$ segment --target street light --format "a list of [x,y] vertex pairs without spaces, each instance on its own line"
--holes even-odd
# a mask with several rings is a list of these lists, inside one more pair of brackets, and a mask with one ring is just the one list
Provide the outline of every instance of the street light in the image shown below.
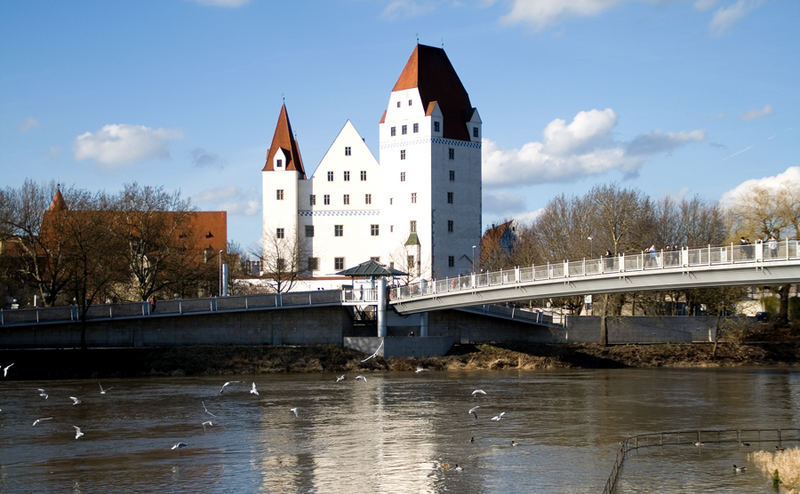
[[475,273],[475,253],[476,245],[473,245],[472,248],[472,265],[473,273]]
[[223,250],[219,250],[218,257],[219,262],[218,263],[218,276],[219,280],[218,291],[218,296],[222,296],[223,279],[222,272],[222,256]]
[[587,239],[588,240],[590,241],[590,258],[594,257],[593,256],[592,240],[593,240],[592,236],[588,236]]

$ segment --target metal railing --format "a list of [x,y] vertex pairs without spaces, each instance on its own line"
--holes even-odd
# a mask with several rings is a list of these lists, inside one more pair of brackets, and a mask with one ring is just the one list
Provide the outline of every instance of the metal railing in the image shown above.
[[493,272],[473,273],[456,277],[429,281],[425,280],[405,286],[393,287],[390,296],[391,301],[400,301],[415,297],[474,290],[480,288],[559,279],[566,279],[648,271],[691,268],[722,265],[735,265],[749,263],[756,265],[772,262],[800,259],[800,240],[783,240],[741,245],[733,244],[690,249],[685,247],[679,250],[646,252],[608,256],[603,257],[511,268]]
[[625,460],[626,454],[630,451],[650,447],[676,445],[701,446],[705,444],[724,443],[732,443],[739,444],[750,443],[773,442],[780,448],[784,441],[795,442],[800,442],[800,429],[794,428],[786,428],[782,429],[740,429],[675,431],[641,434],[628,437],[621,441],[612,469],[603,489],[603,494],[613,494],[616,489],[616,485]]
[[[374,302],[376,295],[374,290],[315,290],[317,291],[298,292],[189,299],[170,299],[158,300],[153,308],[148,301],[92,305],[87,309],[86,321],[155,317],[237,311],[263,310],[309,306],[328,306]],[[26,309],[0,310],[0,326],[25,325],[47,323],[67,323],[80,321],[80,308],[76,306],[61,306],[57,307]]]

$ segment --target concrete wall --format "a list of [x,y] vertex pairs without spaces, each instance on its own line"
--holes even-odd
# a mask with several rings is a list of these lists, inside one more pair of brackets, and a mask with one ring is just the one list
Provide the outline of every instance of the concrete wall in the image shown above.
[[[378,355],[385,358],[394,357],[409,357],[418,358],[445,355],[457,341],[449,336],[439,336],[426,338],[402,336],[394,337],[388,336],[384,338],[372,337],[345,337],[343,343],[345,347],[354,349],[369,355],[379,348]],[[380,347],[381,340],[385,344]]]
[[[667,343],[704,342],[713,341],[715,337],[717,318],[704,316],[697,317],[683,316],[625,316],[625,317],[607,317],[608,339],[610,343]],[[600,317],[594,316],[567,316],[565,342],[598,342],[600,337]]]
[[[251,312],[223,313],[177,316],[155,316],[139,319],[105,321],[89,323],[87,327],[87,345],[93,347],[132,347],[228,344],[235,345],[263,344],[286,345],[321,344],[341,344],[343,335],[352,328],[352,320],[347,309],[342,307],[304,307],[306,308]],[[80,346],[81,324],[71,324],[7,327],[0,330],[0,348],[72,348]]]

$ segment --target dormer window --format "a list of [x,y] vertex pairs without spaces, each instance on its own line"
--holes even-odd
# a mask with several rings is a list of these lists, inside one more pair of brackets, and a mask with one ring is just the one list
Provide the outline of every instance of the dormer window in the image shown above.
[[438,121],[434,121],[433,124],[433,129],[436,133],[440,132],[440,122]]
[[281,159],[277,159],[276,162],[276,166],[277,168],[281,168],[283,165],[283,160]]
[[412,106],[412,101],[410,98],[408,101],[408,106]]
[[351,156],[351,148],[350,146],[346,146],[344,152],[345,156]]
[[474,138],[478,138],[479,136],[479,131],[478,127],[473,127],[473,136]]

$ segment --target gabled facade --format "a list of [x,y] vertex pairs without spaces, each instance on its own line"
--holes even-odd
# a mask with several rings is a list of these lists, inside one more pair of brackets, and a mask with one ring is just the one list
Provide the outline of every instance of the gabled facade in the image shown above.
[[[393,88],[379,125],[380,161],[375,159],[352,124],[348,121],[338,135],[311,178],[306,179],[284,105],[281,111],[262,174],[263,194],[263,236],[265,245],[276,238],[287,243],[295,242],[306,258],[306,274],[316,277],[327,276],[370,259],[409,273],[412,278],[442,278],[472,271],[473,246],[479,245],[481,236],[481,120],[443,49],[417,44]],[[277,156],[287,160],[278,165]],[[285,163],[295,163],[291,170]]]

